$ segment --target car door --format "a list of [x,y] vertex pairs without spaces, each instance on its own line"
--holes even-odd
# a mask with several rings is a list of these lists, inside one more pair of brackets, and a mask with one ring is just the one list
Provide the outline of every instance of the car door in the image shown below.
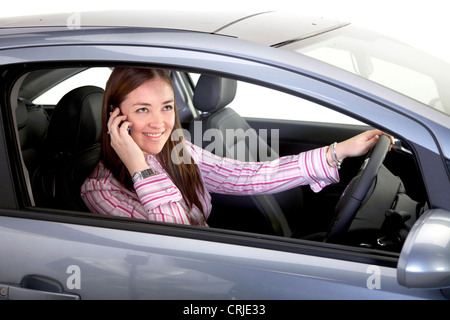
[[[142,45],[143,40],[151,42],[155,34],[146,35],[142,33],[137,45],[124,46],[121,42],[127,42],[126,33],[119,33],[113,38],[117,45],[104,44],[101,36],[75,30],[73,42],[69,45],[63,43],[35,48],[12,48],[4,50],[0,63],[2,67],[2,121],[0,130],[3,136],[0,143],[2,188],[0,223],[1,248],[0,279],[2,298],[12,298],[143,299],[302,299],[429,298],[443,298],[440,290],[410,290],[397,284],[397,270],[398,254],[362,248],[342,246],[300,239],[290,239],[220,229],[195,227],[99,216],[86,212],[36,207],[32,201],[32,194],[22,162],[13,110],[21,75],[29,71],[27,63],[13,64],[22,61],[39,63],[41,68],[55,68],[62,67],[54,61],[64,61],[65,66],[73,64],[92,66],[96,60],[164,66],[207,69],[211,72],[234,74],[267,84],[269,75],[280,81],[277,86],[303,92],[315,87],[311,92],[327,92],[324,104],[330,103],[336,94],[345,95],[345,103],[362,102],[362,111],[370,109],[383,110],[383,106],[307,77],[301,74],[261,62],[239,58],[236,54],[226,55],[190,49],[184,52],[182,44],[191,43],[192,38],[185,34],[155,37],[165,45]],[[371,121],[389,128],[389,122],[397,120],[410,121],[389,110],[381,115],[375,114]],[[199,46],[210,43],[210,35],[200,35]],[[82,32],[84,39],[82,45],[77,44],[77,32]],[[67,51],[82,60],[67,61]],[[181,46],[174,51],[174,42]],[[226,42],[233,39],[220,39]]]

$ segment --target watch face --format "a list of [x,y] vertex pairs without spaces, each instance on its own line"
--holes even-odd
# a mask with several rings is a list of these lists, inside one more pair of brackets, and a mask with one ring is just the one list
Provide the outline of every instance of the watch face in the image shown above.
[[136,172],[135,174],[134,172],[133,179],[138,179],[141,175],[141,173],[140,172]]

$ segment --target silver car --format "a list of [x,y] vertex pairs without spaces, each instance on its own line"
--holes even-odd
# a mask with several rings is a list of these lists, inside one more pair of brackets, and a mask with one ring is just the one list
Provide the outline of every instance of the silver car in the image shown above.
[[[280,12],[235,13],[129,12],[76,12],[64,14],[0,19],[0,120],[0,299],[323,299],[448,299],[450,295],[450,65],[387,37],[356,28],[347,23]],[[153,66],[169,70],[173,79],[180,119],[186,135],[195,143],[224,155],[250,161],[297,153],[345,139],[370,128],[378,128],[396,137],[392,150],[383,138],[367,156],[345,160],[340,171],[340,181],[315,194],[306,186],[278,194],[232,197],[213,193],[213,210],[206,228],[99,215],[89,212],[80,198],[80,186],[99,160],[100,110],[106,78],[115,66]],[[216,311],[230,315],[267,313],[264,302],[252,306],[231,303]],[[231,93],[233,102],[219,109],[199,103],[197,97],[220,98]],[[200,311],[213,312],[193,302],[171,310],[176,314],[195,314]],[[223,83],[232,83],[237,92],[228,92]],[[204,134],[209,129],[218,134],[214,140]]]

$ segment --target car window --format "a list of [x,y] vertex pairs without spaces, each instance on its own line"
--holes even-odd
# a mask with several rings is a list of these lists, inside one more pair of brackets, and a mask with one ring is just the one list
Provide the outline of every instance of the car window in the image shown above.
[[[306,52],[305,54],[312,57],[331,64],[350,72],[360,75],[362,75],[368,79],[403,93],[420,101],[425,104],[431,104],[439,95],[435,80],[430,76],[398,64],[393,63],[389,61],[375,57],[366,57],[366,60],[356,58],[354,54],[346,50],[327,47],[322,47]],[[441,109],[438,105],[441,102],[437,101],[434,107]]]
[[447,97],[448,77],[442,76],[448,74],[449,64],[443,61],[382,35],[372,34],[368,32],[361,32],[351,27],[341,28],[307,39],[295,42],[283,47],[283,49],[306,55],[338,67],[392,89],[445,113],[449,113]]
[[[232,102],[227,106],[234,109],[237,113],[243,117],[253,118],[287,120],[330,123],[343,124],[364,125],[364,123],[340,113],[310,101],[296,97],[286,93],[246,82],[238,81],[236,96]],[[198,79],[199,74],[191,74],[194,85]]]
[[[62,132],[76,131],[80,127],[75,124],[77,118],[70,118],[65,125],[58,127],[58,136],[45,132],[49,122],[41,105],[25,106],[19,96],[18,103],[32,121],[23,121],[24,127],[18,115],[18,128],[21,139],[22,156],[28,173],[27,187],[34,201],[35,207],[50,209],[60,209],[86,213],[90,213],[89,209],[72,202],[76,197],[67,198],[61,194],[67,191],[74,195],[80,195],[80,186],[98,163],[100,151],[99,144],[91,146],[78,145],[78,140],[69,135],[61,140]],[[268,88],[238,81],[238,94],[231,107],[245,117],[251,117],[252,124],[257,124],[256,131],[279,156],[295,155],[305,151],[328,146],[335,141],[342,141],[367,129],[356,120],[301,98]],[[344,162],[344,167],[340,174],[343,183],[337,183],[318,193],[312,192],[307,186],[294,190],[292,194],[283,196],[280,207],[286,215],[286,222],[299,239],[327,229],[334,211],[334,206],[338,201],[346,186],[360,166],[363,159],[349,159]],[[227,198],[215,194],[212,201],[214,214],[208,221],[208,225],[213,228],[274,235],[267,227],[267,220],[250,198],[240,196],[238,200]],[[398,154],[392,153],[390,157],[395,174],[402,177],[409,193],[422,204],[426,201],[426,194],[423,190],[423,182],[412,161],[405,161],[404,157],[410,157],[410,154]],[[98,85],[104,87],[110,72],[110,68],[94,68],[59,83],[57,87],[65,93],[73,88],[92,84],[95,76]],[[205,131],[200,130],[201,138],[211,143],[205,149],[215,146]],[[96,105],[101,105],[103,93],[96,92]],[[57,103],[59,94],[55,93],[47,103]],[[266,145],[258,146],[259,157],[263,156]],[[36,126],[42,126],[42,135],[36,136]],[[181,96],[191,97],[191,92],[179,92]],[[69,146],[84,148],[73,152]],[[341,126],[342,122],[354,124],[354,126]],[[231,133],[237,138],[238,129]],[[295,120],[299,121],[276,121],[280,119]],[[88,122],[83,121],[83,125],[93,125]],[[212,129],[208,134],[218,133]],[[243,139],[252,139],[250,134]],[[50,135],[52,144],[48,145]],[[60,149],[56,150],[54,141]],[[196,74],[191,77],[196,81]],[[102,116],[94,116],[96,120]],[[54,186],[58,179],[58,187]],[[197,144],[195,137],[192,142]]]
[[41,95],[36,98],[32,101],[34,104],[43,105],[56,105],[63,96],[65,94],[71,90],[84,85],[90,85],[97,86],[104,89],[107,81],[112,70],[106,67],[98,67],[94,68],[91,68],[77,74],[59,83]]

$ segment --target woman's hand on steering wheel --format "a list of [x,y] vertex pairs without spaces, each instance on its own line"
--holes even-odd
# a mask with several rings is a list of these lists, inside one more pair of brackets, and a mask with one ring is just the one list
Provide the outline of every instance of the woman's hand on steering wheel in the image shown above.
[[339,161],[343,160],[347,157],[355,157],[360,156],[366,154],[369,150],[375,146],[379,139],[380,135],[385,135],[389,137],[391,141],[391,148],[394,143],[393,137],[385,133],[380,130],[375,129],[375,130],[366,131],[347,140],[337,143],[336,148],[336,154]]

